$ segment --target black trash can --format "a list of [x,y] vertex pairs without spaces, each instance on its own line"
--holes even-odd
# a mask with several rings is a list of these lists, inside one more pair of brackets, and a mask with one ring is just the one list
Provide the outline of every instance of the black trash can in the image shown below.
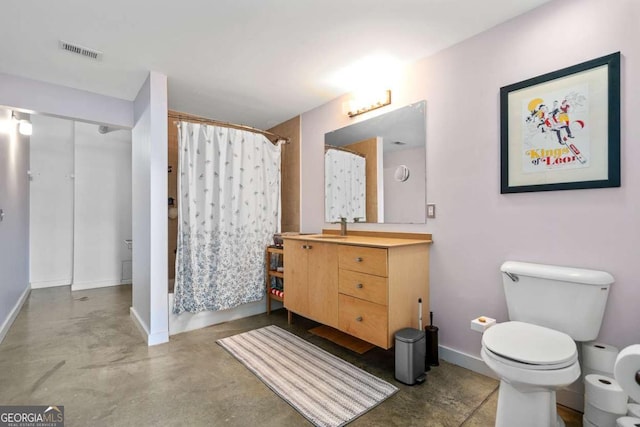
[[419,384],[424,382],[426,377],[425,370],[426,341],[424,331],[412,328],[405,328],[398,331],[395,335],[395,378],[402,383],[409,385]]

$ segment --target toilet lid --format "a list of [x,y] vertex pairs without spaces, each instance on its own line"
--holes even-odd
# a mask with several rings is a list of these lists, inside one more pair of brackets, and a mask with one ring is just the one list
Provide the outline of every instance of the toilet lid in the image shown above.
[[563,365],[577,360],[577,349],[575,343],[571,337],[564,333],[544,327],[517,321],[511,321],[494,325],[484,332],[482,342],[487,349],[500,356],[522,363],[533,365]]

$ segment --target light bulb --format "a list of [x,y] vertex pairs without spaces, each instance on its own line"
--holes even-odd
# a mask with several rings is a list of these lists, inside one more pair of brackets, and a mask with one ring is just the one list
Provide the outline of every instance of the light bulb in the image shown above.
[[20,120],[18,128],[20,134],[28,136],[32,135],[33,130],[31,122],[30,122],[26,120]]

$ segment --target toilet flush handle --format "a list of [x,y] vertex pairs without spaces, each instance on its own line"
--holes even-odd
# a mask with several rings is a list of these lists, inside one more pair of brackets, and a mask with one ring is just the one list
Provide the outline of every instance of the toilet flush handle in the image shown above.
[[517,282],[519,281],[519,277],[518,276],[514,274],[509,272],[505,272],[505,273],[513,282]]

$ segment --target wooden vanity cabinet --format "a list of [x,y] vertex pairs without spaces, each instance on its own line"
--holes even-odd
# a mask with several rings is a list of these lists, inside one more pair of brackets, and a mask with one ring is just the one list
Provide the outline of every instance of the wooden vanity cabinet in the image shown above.
[[338,328],[338,253],[334,244],[322,242],[299,240],[284,240],[284,272],[287,288],[284,298],[284,304],[287,309],[303,316],[332,327]]
[[429,308],[429,246],[431,242],[429,234],[429,240],[377,238],[365,236],[325,242],[320,239],[285,238],[284,249],[285,280],[288,285],[284,303],[286,308],[298,314],[335,328],[385,349],[393,346],[395,332],[406,327],[418,328],[418,299],[422,298],[424,314],[428,316]]

